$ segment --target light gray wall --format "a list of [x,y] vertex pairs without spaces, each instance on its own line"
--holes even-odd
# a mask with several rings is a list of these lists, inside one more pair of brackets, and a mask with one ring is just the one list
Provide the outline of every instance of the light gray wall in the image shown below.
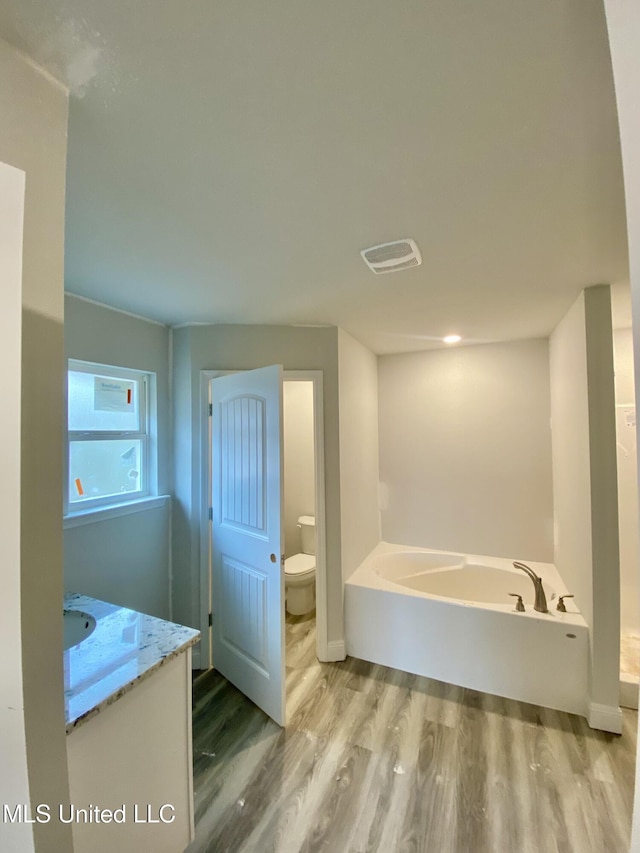
[[555,524],[555,563],[590,628],[590,704],[616,708],[618,704],[620,611],[614,374],[610,292],[608,286],[596,286],[585,290],[553,332],[550,341],[550,364]]
[[[630,270],[634,321],[635,381],[640,383],[640,111],[636,108],[640,97],[640,56],[637,47],[640,42],[640,5],[630,0],[605,0],[605,6],[614,77],[619,122],[624,174]],[[636,761],[636,771],[631,849],[632,853],[640,853],[640,761]],[[640,395],[636,384],[636,399]]]
[[[62,503],[63,345],[63,267],[65,171],[68,98],[65,91],[0,39],[0,160],[26,172],[22,297],[21,514],[21,555],[20,572],[22,635],[22,671],[27,759],[31,801],[35,803],[68,803],[62,660]],[[54,821],[33,826],[37,851],[61,853],[71,849],[71,833],[69,827]],[[7,571],[17,571],[17,566],[7,566]]]
[[591,519],[593,566],[593,601],[591,703],[617,707],[619,690],[620,642],[620,589],[615,407],[614,366],[610,287],[603,285],[588,288],[584,291],[587,357],[591,488]]
[[285,553],[287,557],[301,552],[302,547],[300,530],[296,520],[302,515],[315,516],[315,476],[313,383],[309,381],[285,381],[283,391],[284,488],[284,529]]
[[340,481],[343,579],[347,579],[380,540],[380,517],[378,499],[378,379],[376,355],[340,328],[338,337],[339,351],[340,460]]
[[382,486],[382,536],[385,541],[475,554],[544,561],[552,560],[552,492],[548,345],[546,339],[514,342],[379,357],[380,467]]
[[[22,264],[25,173],[0,161],[0,274],[2,281],[0,292],[0,358],[4,367],[3,387],[6,399],[17,402],[0,409],[0,463],[3,485],[0,495],[0,539],[2,543],[4,567],[2,582],[2,600],[0,619],[0,749],[4,770],[0,775],[0,802],[7,804],[29,802],[29,793],[22,674],[20,555],[21,518],[20,513],[21,472],[19,452],[21,437],[21,412],[17,401],[21,399]],[[33,851],[33,833],[30,825],[16,823],[3,826],[3,842],[9,849]]]
[[554,515],[554,562],[570,592],[575,595],[575,602],[589,625],[593,624],[593,589],[592,578],[591,523],[588,406],[588,392],[584,295],[582,293],[550,336],[550,364]]
[[[86,594],[163,618],[169,618],[170,612],[170,506],[168,501],[166,505],[129,515],[101,520],[97,514],[93,523],[64,529],[64,567],[65,589]],[[172,473],[171,454],[169,379],[169,331],[167,327],[89,302],[67,293],[65,300],[65,354],[68,358],[147,371],[156,374],[157,425],[154,431],[154,443],[158,456],[157,490],[160,495],[170,494]]]
[[169,555],[171,508],[169,500],[164,505],[113,518],[75,527],[64,531],[64,546],[65,588],[108,601],[165,619],[169,618],[170,604]]
[[[635,423],[635,391],[633,361],[633,337],[631,328],[614,329],[615,392],[616,404],[617,461],[619,529],[620,544],[621,630],[623,634],[640,632],[640,579],[638,575],[640,563],[640,537],[638,499],[637,458],[637,427]],[[630,419],[633,412],[633,426]]]
[[279,326],[212,325],[181,328],[173,331],[174,455],[175,501],[173,519],[173,604],[175,621],[199,627],[200,591],[200,531],[201,477],[206,475],[206,459],[201,459],[201,430],[200,371],[207,369],[249,369],[275,364],[291,370],[322,370],[325,441],[325,474],[327,559],[328,641],[342,641],[344,634],[343,621],[340,528],[340,468],[338,414],[338,348],[336,327],[302,328]]

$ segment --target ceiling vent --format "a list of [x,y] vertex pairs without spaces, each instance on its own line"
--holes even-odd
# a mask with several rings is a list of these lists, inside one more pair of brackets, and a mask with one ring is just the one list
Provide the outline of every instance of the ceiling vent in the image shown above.
[[422,263],[421,255],[418,247],[414,240],[410,238],[381,244],[361,251],[361,255],[369,268],[376,274],[392,272],[417,266]]

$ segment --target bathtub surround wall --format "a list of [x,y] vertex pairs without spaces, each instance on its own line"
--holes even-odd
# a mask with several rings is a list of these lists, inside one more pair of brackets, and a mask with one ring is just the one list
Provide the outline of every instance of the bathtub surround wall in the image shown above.
[[380,461],[383,541],[451,551],[551,562],[553,553],[552,522],[553,514],[552,491],[548,345],[546,339],[481,345],[379,357]]
[[640,634],[640,602],[638,569],[640,561],[637,461],[637,437],[633,359],[633,337],[631,328],[614,329],[615,395],[616,403],[617,461],[620,563],[621,627],[622,634]]
[[[99,511],[91,515],[90,523],[72,527],[64,525],[64,574],[66,590],[85,594],[162,618],[170,618],[170,535],[171,501],[168,497],[162,505],[139,510],[132,514],[105,518]],[[171,422],[169,384],[169,329],[165,326],[138,318],[68,294],[65,298],[65,354],[68,358],[147,371],[155,374],[157,418],[151,442],[157,447],[158,463],[157,480],[154,490],[159,495],[169,495],[171,491]]]
[[[68,105],[68,93],[32,63],[0,39],[0,161],[23,171],[26,177],[22,263],[22,359],[20,367],[12,360],[4,364],[7,371],[21,371],[21,397],[15,397],[8,403],[21,408],[20,443],[11,445],[20,455],[21,478],[20,507],[20,562],[7,561],[5,570],[19,580],[22,634],[21,648],[11,664],[21,669],[22,699],[14,714],[23,708],[30,801],[34,803],[65,803],[69,796],[64,728],[62,653],[62,554],[61,515],[63,384],[63,260],[65,175]],[[23,852],[35,849],[41,853],[63,853],[71,849],[71,828],[54,821],[25,828],[12,849]],[[17,600],[1,595],[2,618],[15,625]]]
[[339,371],[340,453],[340,469],[342,572],[344,580],[348,578],[380,540],[380,515],[378,501],[379,472],[377,359],[374,354],[343,330],[338,329]]
[[323,370],[323,401],[325,425],[325,457],[326,547],[329,646],[339,654],[344,645],[341,557],[340,462],[338,415],[338,330],[334,327],[309,328],[249,325],[206,325],[173,329],[174,467],[175,500],[173,518],[173,619],[180,623],[199,628],[200,602],[200,517],[202,478],[205,474],[207,459],[201,459],[201,428],[200,371],[211,369],[227,370],[256,368],[273,364],[282,364],[285,370]]
[[297,521],[301,515],[315,516],[315,472],[314,437],[313,382],[307,381],[285,381],[283,391],[284,482],[284,525],[285,557],[301,552],[301,536]]
[[[633,302],[635,381],[640,383],[640,116],[637,105],[640,94],[640,56],[636,47],[640,41],[640,6],[633,0],[604,0],[614,76],[624,174],[629,254],[630,277]],[[640,762],[637,761],[631,852],[640,853]],[[640,396],[636,385],[636,399]]]
[[608,286],[595,286],[584,291],[554,331],[550,340],[550,366],[554,491],[555,563],[590,628],[590,723],[614,732],[622,725],[618,703],[619,675],[620,610],[614,383],[610,290]]

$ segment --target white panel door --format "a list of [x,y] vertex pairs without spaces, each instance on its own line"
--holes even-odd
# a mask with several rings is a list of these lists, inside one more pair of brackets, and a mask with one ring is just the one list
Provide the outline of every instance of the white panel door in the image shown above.
[[283,542],[281,519],[282,509],[282,367],[270,367],[220,377],[212,381],[212,565],[213,658],[215,668],[280,725],[285,724],[285,668]]

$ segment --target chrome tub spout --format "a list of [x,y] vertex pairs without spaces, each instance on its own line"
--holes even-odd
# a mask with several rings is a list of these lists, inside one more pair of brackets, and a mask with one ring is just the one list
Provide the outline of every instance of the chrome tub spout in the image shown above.
[[513,566],[524,571],[530,578],[534,585],[535,595],[534,610],[543,613],[549,612],[541,578],[528,566],[523,563],[514,560]]

